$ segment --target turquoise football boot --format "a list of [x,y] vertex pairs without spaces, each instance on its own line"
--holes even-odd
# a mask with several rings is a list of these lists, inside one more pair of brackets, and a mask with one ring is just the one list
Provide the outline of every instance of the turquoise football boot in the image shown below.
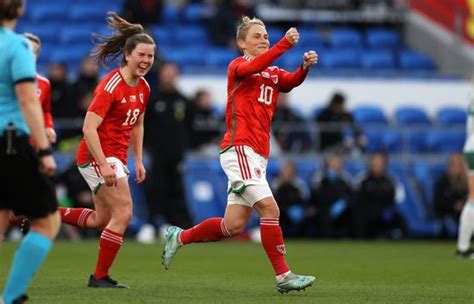
[[162,256],[162,264],[167,271],[170,267],[172,260],[176,254],[178,250],[183,245],[178,241],[179,234],[182,230],[182,229],[176,226],[171,226],[167,228],[166,233],[165,240],[165,244]]
[[277,282],[276,285],[277,290],[282,294],[294,290],[299,290],[297,291],[304,290],[313,284],[316,278],[312,276],[298,275],[291,273],[289,273],[282,282]]

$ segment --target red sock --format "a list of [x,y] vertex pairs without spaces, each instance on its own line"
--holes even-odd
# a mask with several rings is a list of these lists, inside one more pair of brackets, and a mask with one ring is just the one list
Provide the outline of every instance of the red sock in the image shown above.
[[274,269],[276,275],[280,275],[290,270],[286,262],[285,256],[286,252],[282,231],[280,227],[278,218],[260,218],[260,227],[262,244],[271,263]]
[[123,235],[119,233],[110,230],[106,228],[102,233],[99,242],[99,251],[97,264],[94,276],[97,280],[108,276],[108,272],[123,242]]
[[86,223],[89,216],[92,215],[95,211],[91,209],[83,208],[64,208],[60,207],[59,209],[61,217],[62,222],[65,223],[79,227],[84,228],[86,228]]
[[227,238],[231,236],[224,224],[224,218],[209,218],[198,224],[190,229],[184,230],[180,233],[180,240],[183,245],[190,243],[197,242],[204,242],[217,241],[223,238]]

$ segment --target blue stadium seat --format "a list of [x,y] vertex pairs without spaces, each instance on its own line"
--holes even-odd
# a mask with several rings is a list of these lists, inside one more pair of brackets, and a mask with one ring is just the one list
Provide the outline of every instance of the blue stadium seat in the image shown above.
[[353,109],[352,112],[355,122],[359,124],[372,124],[387,125],[388,121],[382,109],[378,106],[371,106],[359,106]]
[[69,66],[74,65],[78,66],[83,59],[84,58],[89,55],[90,51],[90,46],[86,45],[78,44],[80,45],[66,45],[68,46],[58,48],[54,50],[50,58],[51,62],[58,63],[65,63]]
[[207,53],[205,58],[206,60],[206,64],[212,66],[225,66],[225,67],[234,59],[238,56],[238,54],[235,50],[231,50],[226,48],[211,48],[208,53]]
[[464,125],[466,124],[467,115],[466,110],[462,108],[452,107],[443,107],[438,110],[436,119],[437,123],[443,126]]
[[412,153],[419,154],[427,152],[426,139],[429,132],[426,130],[408,130],[407,133],[407,149],[409,153]]
[[413,175],[416,182],[420,190],[421,194],[426,210],[428,216],[434,217],[434,207],[433,203],[434,185],[437,180],[445,171],[448,163],[444,161],[438,162],[417,161],[413,163]]
[[367,165],[366,161],[362,160],[356,160],[351,159],[344,161],[344,170],[348,172],[352,177],[357,177],[361,174],[367,170]]
[[[67,14],[69,8],[68,3],[62,2],[53,2],[49,1],[44,3],[43,5],[35,5],[34,8],[31,8],[29,14],[31,20],[37,23],[48,22],[61,22],[66,20],[68,15]],[[36,1],[30,1],[30,3],[34,3]]]
[[458,152],[462,152],[466,136],[465,131],[437,130],[433,130],[428,133],[426,140],[426,146],[428,150],[433,153],[442,154],[449,154]]
[[420,126],[431,126],[431,121],[424,109],[420,107],[412,106],[403,106],[396,109],[395,114],[395,120],[398,125],[409,126],[417,125]]
[[41,24],[27,23],[21,23],[17,29],[18,33],[28,32],[32,33],[36,35],[40,38],[42,43],[48,43],[55,44],[59,41],[58,29],[62,27],[63,23],[54,22],[54,23],[46,22]]
[[323,39],[320,33],[320,32],[315,29],[311,28],[299,28],[298,30],[300,34],[300,39],[298,43],[298,46],[305,49],[305,51],[310,50],[316,50],[317,52],[317,49],[322,47],[324,43]]
[[330,32],[329,41],[330,46],[334,48],[362,48],[362,37],[359,31],[351,28],[342,28],[338,29],[335,29]]
[[187,5],[186,5],[183,12],[184,20],[188,23],[198,23],[202,21],[205,17],[211,16],[212,12],[212,8],[208,5],[203,3],[191,3]]
[[277,176],[281,169],[281,165],[282,165],[280,161],[276,159],[272,158],[270,158],[267,165],[266,177],[269,182],[271,181]]
[[166,4],[164,4],[161,16],[161,23],[167,25],[175,24],[179,23],[180,19],[179,12],[178,8],[174,5]]
[[93,37],[92,33],[96,33],[101,34],[105,28],[105,25],[100,23],[89,23],[78,26],[78,24],[71,24],[64,26],[56,33],[59,37],[62,44],[88,44],[92,46]]
[[401,47],[401,41],[399,35],[396,31],[389,29],[382,29],[371,29],[367,30],[366,35],[366,44],[369,48],[374,49],[395,49]]
[[393,53],[389,50],[375,50],[371,51],[366,51],[362,52],[361,67],[367,69],[394,69],[396,66],[394,57]]
[[297,175],[298,176],[305,182],[308,187],[311,187],[312,178],[316,172],[321,170],[321,166],[319,162],[318,163],[316,159],[310,158],[312,159],[299,159],[295,160],[296,171]]
[[175,40],[178,45],[184,46],[188,46],[189,44],[198,45],[209,45],[209,43],[206,29],[203,26],[195,25],[193,27],[185,26],[176,26],[174,32]]
[[204,159],[192,158],[186,160],[184,179],[185,189],[188,206],[194,225],[210,217],[222,216],[226,207],[227,197],[227,179],[222,176],[219,161],[215,159]]
[[401,153],[404,149],[405,148],[401,131],[400,131],[396,129],[386,129],[384,132],[382,140],[383,147],[386,152],[391,153]]
[[350,69],[359,68],[361,64],[361,55],[362,53],[360,49],[340,48],[342,49],[320,49],[318,52],[319,57],[318,62],[318,66],[325,68],[343,68]]
[[429,56],[420,52],[409,50],[404,50],[399,53],[399,68],[406,70],[434,70],[435,68],[434,64]]
[[371,153],[379,152],[384,150],[384,145],[383,138],[385,133],[385,129],[379,128],[369,128],[364,130],[364,134],[367,139],[368,142],[366,148],[366,152]]
[[177,63],[180,67],[187,66],[204,66],[206,58],[205,54],[207,54],[207,49],[198,47],[190,46],[192,47],[185,47],[177,48],[170,52],[164,53],[165,60],[170,61]]
[[173,28],[169,26],[157,25],[155,25],[150,27],[150,31],[153,37],[156,41],[158,48],[161,48],[162,43],[163,44],[167,44],[171,45],[175,43],[174,42]]
[[69,14],[69,19],[73,22],[105,22],[107,15],[107,11],[120,11],[121,7],[117,5],[113,5],[109,3],[104,3],[98,2],[93,5],[89,3],[85,3],[75,4],[68,10]]
[[266,27],[266,28],[271,44],[272,45],[276,43],[283,37],[285,33],[281,28],[273,26]]

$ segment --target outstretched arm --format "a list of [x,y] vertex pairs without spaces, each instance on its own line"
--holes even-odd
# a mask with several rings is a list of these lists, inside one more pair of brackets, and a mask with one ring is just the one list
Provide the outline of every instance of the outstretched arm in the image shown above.
[[299,39],[299,34],[295,28],[290,28],[282,39],[270,49],[260,55],[256,57],[251,61],[244,62],[240,64],[235,67],[233,72],[236,77],[239,78],[245,77],[264,70],[269,66],[280,56],[287,50],[291,48],[294,44],[298,43]]

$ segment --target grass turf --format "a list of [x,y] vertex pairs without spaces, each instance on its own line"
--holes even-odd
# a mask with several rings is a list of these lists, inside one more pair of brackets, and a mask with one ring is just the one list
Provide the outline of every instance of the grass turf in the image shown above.
[[[227,242],[191,245],[180,250],[169,272],[162,268],[160,259],[162,244],[144,245],[130,241],[126,241],[112,270],[112,277],[129,286],[128,290],[109,290],[86,288],[87,280],[95,265],[98,242],[94,241],[72,243],[59,241],[55,243],[53,250],[34,280],[28,292],[32,303],[245,303],[474,303],[474,261],[454,257],[454,244],[450,242],[357,242],[287,241],[287,260],[296,273],[312,274],[317,277],[316,284],[305,291],[281,295],[275,290],[272,270],[260,245],[242,242]],[[4,285],[16,243],[6,242],[0,249],[0,286]]]

